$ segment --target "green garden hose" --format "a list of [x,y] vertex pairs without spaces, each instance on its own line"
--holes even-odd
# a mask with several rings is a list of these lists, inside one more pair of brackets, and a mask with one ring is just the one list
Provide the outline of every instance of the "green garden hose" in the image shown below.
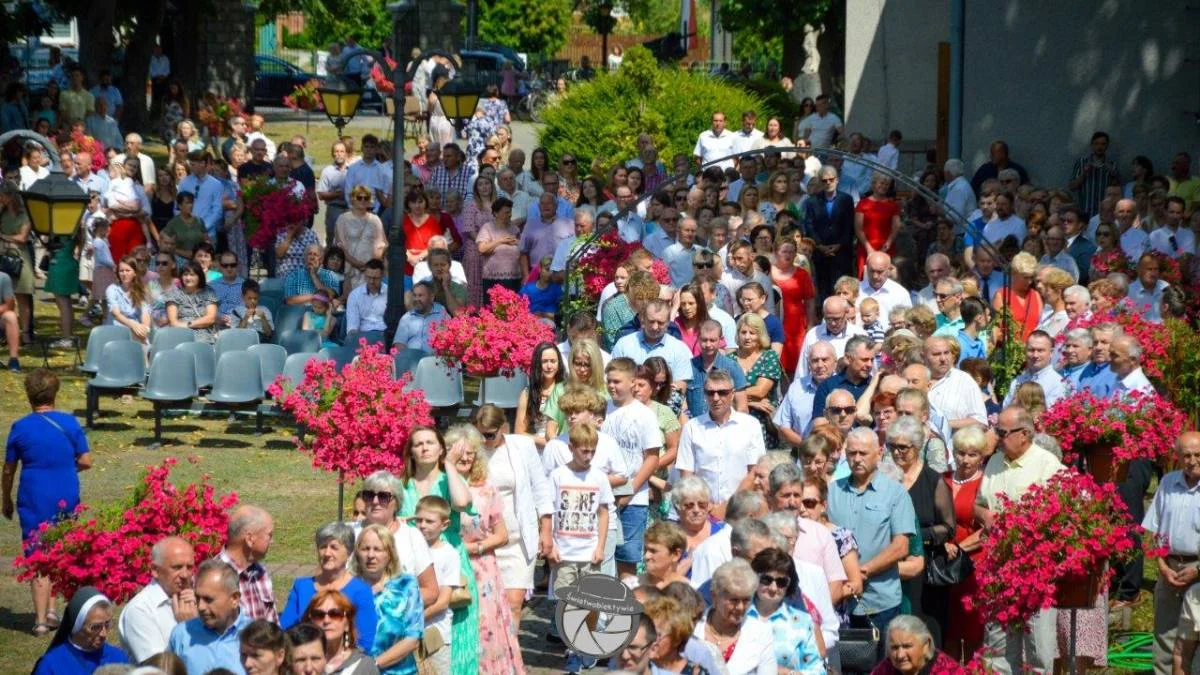
[[1153,634],[1145,632],[1123,632],[1114,634],[1108,654],[1108,668],[1136,672],[1147,672],[1153,670],[1153,654],[1152,650]]

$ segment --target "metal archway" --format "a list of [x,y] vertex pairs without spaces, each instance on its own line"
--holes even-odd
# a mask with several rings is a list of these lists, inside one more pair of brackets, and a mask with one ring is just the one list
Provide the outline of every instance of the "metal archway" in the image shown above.
[[61,171],[61,157],[56,145],[47,138],[31,130],[25,129],[19,129],[0,134],[0,148],[13,140],[22,139],[22,138],[34,141],[43,147],[51,160],[50,171],[54,172]]
[[[793,148],[777,146],[763,148],[737,153],[711,160],[700,165],[699,172],[729,160],[739,160],[743,158],[803,152],[819,156],[834,157],[860,165],[887,176],[895,183],[903,185],[936,205],[956,222],[956,230],[961,226],[963,232],[971,234],[976,246],[988,252],[1002,271],[1005,286],[1009,286],[1010,260],[1003,256],[999,249],[984,238],[982,229],[969,222],[966,216],[950,206],[938,195],[913,178],[870,159],[833,148]],[[588,250],[590,245],[602,236],[617,227],[618,221],[646,201],[654,197],[654,193],[648,193],[639,198],[633,205],[619,210],[613,216],[610,227],[596,228],[588,239],[568,256],[564,275],[569,275],[571,270]],[[692,174],[671,174],[660,185],[669,185]],[[569,294],[564,294],[564,302],[569,298]]]

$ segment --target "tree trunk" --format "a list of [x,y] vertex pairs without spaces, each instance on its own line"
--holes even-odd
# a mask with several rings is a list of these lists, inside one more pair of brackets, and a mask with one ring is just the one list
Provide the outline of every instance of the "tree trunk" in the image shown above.
[[845,36],[844,23],[837,20],[830,16],[830,20],[825,23],[818,37],[818,49],[821,58],[818,73],[820,77],[823,93],[829,94],[840,110],[845,110],[845,103],[843,99],[845,84]]
[[804,25],[792,25],[787,27],[782,36],[782,42],[781,73],[792,78],[797,78],[801,72],[805,59],[805,55],[803,43],[804,37]]
[[126,129],[150,129],[153,125],[147,110],[146,88],[149,66],[156,38],[161,30],[166,11],[166,2],[141,2],[135,14],[135,25],[125,56],[126,103],[123,123]]
[[78,18],[77,23],[80,34],[79,55],[79,62],[85,73],[87,84],[96,82],[99,71],[112,68],[114,48],[114,27],[116,0],[93,0],[85,5],[86,9]]

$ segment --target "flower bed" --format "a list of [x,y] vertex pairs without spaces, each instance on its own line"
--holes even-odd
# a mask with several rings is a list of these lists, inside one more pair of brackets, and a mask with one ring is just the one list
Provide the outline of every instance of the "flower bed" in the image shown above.
[[169,479],[177,460],[168,457],[159,465],[148,468],[127,505],[95,511],[81,503],[71,518],[52,525],[44,524],[25,544],[32,548],[31,554],[19,556],[13,564],[21,570],[17,578],[22,582],[38,576],[48,576],[55,592],[69,598],[82,586],[93,585],[117,603],[125,603],[152,579],[150,550],[161,538],[178,535],[193,545],[197,563],[215,556],[221,549],[230,510],[237,502],[236,492],[218,497],[206,474],[199,483],[178,488]]

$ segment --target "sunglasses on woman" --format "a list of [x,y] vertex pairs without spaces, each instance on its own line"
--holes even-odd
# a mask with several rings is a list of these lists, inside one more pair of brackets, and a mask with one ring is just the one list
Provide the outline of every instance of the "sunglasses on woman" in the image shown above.
[[317,621],[322,620],[326,618],[339,619],[345,618],[346,612],[339,608],[335,608],[328,610],[321,610],[317,609],[309,612],[310,619]]

